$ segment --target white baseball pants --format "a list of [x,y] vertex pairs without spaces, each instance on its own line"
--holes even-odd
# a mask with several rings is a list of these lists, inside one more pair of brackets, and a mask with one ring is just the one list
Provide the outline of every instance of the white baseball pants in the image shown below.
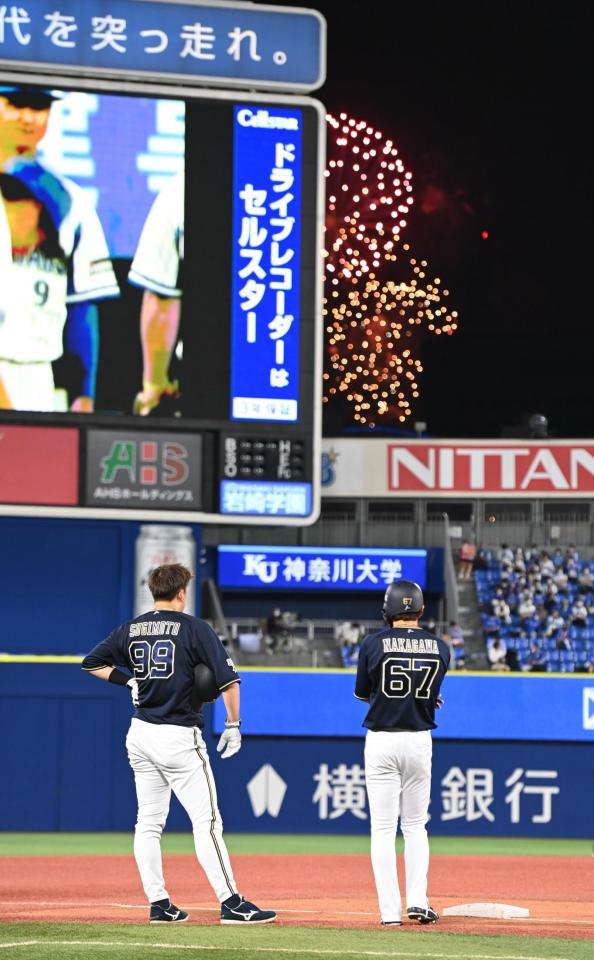
[[50,362],[17,362],[0,358],[0,374],[5,390],[13,409],[21,411],[54,411],[54,381],[52,367]]
[[402,908],[396,868],[396,856],[395,841],[399,816],[403,835],[407,907],[427,908],[427,880],[429,861],[429,848],[426,826],[430,796],[432,744],[430,731],[408,732],[367,731],[365,746],[365,770],[371,822],[371,858],[381,917],[384,922],[401,920]]
[[192,824],[196,855],[219,901],[225,900],[237,892],[228,853],[222,836],[222,821],[218,810],[215,784],[204,741],[198,728],[164,724],[153,724],[133,718],[126,741],[129,760],[134,772],[138,802],[138,816],[135,833],[134,854],[146,896],[150,903],[170,897],[164,885],[160,840],[169,809],[172,790],[187,812]]

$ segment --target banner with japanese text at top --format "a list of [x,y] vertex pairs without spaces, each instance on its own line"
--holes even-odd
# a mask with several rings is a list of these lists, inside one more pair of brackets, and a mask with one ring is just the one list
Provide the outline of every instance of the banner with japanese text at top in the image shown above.
[[0,4],[0,62],[20,67],[52,67],[74,74],[128,76],[134,80],[168,79],[208,85],[309,91],[318,88],[325,79],[325,21],[317,11],[310,9],[227,2],[223,4],[175,2],[170,0],[62,0],[58,6],[54,0],[22,0],[17,4]]

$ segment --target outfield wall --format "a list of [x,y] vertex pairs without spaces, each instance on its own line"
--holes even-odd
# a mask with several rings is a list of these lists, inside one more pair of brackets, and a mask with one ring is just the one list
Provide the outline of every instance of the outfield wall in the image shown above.
[[[430,831],[435,834],[565,837],[592,837],[594,830],[594,681],[578,677],[459,675],[448,676],[443,689],[446,701],[435,736]],[[353,674],[347,671],[325,672],[245,670],[243,688],[244,745],[237,757],[223,762],[215,752],[221,713],[209,711],[205,730],[226,830],[236,832],[367,833],[369,824],[363,774],[363,730],[359,725],[366,707],[352,697]],[[123,745],[131,714],[128,691],[93,679],[80,671],[80,657],[54,662],[22,662],[0,657],[0,718],[5,741],[0,784],[0,822],[4,830],[131,830],[135,820],[134,786]],[[188,830],[188,820],[175,802],[167,825],[170,830]]]

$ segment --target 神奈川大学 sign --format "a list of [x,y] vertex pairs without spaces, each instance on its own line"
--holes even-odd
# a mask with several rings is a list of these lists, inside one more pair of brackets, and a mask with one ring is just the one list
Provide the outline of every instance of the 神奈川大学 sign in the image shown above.
[[396,441],[384,439],[365,439],[359,438],[328,438],[323,441],[322,472],[322,493],[324,497],[448,496],[525,496],[594,497],[594,441],[478,441],[474,440],[412,441]]
[[135,81],[166,80],[171,79],[188,84],[307,92],[319,88],[325,80],[325,20],[316,10],[297,7],[278,7],[259,4],[233,3],[218,4],[169,0],[63,0],[22,0],[18,3],[0,4],[0,64],[39,71],[44,68],[73,75],[125,77]]

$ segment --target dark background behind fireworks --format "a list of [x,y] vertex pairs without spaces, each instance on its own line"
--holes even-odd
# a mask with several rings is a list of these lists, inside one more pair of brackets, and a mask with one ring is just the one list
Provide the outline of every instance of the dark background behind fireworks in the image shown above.
[[[394,140],[413,177],[415,204],[407,238],[452,291],[449,305],[460,310],[460,328],[453,337],[425,337],[421,353],[426,372],[421,379],[421,397],[411,420],[427,421],[429,434],[440,436],[527,436],[525,424],[530,413],[541,412],[548,417],[551,436],[592,436],[592,324],[590,232],[592,228],[592,161],[588,143],[592,121],[591,44],[593,7],[583,2],[549,7],[537,2],[444,2],[417,0],[406,5],[308,3],[326,17],[328,28],[328,83],[316,94],[331,112],[347,111],[351,116],[368,120]],[[325,434],[351,426],[347,410],[336,405],[325,410]]]

